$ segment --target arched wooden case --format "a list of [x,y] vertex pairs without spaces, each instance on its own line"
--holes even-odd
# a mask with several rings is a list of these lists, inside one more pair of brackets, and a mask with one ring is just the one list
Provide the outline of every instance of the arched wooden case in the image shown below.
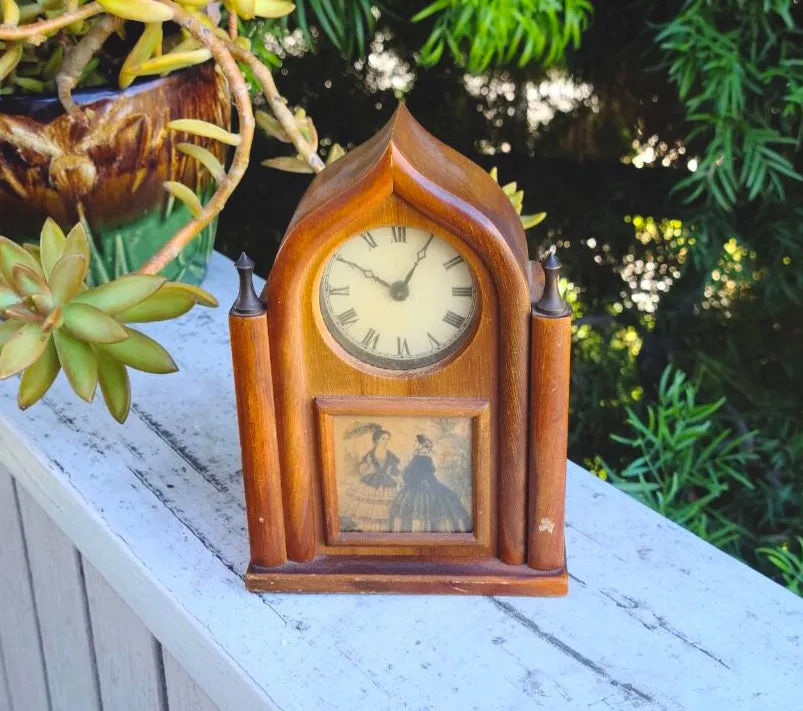
[[[415,592],[558,595],[567,591],[564,543],[564,516],[569,364],[570,320],[561,306],[542,315],[533,307],[544,291],[544,270],[529,260],[521,221],[503,191],[481,168],[429,135],[402,105],[381,132],[318,175],[296,210],[260,299],[248,294],[247,278],[230,317],[252,559],[246,578],[248,589],[308,592]],[[345,239],[368,228],[399,223],[435,232],[457,247],[471,267],[477,283],[480,315],[471,337],[461,350],[439,363],[411,371],[392,371],[367,365],[340,348],[323,323],[317,292],[326,260]],[[333,473],[333,421],[338,415],[467,417],[471,422],[473,474],[473,531],[466,533],[343,532],[338,524],[337,481]]]

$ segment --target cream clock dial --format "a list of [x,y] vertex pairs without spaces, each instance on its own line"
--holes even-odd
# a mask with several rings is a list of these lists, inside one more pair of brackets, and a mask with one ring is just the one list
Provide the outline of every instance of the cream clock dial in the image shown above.
[[332,335],[344,349],[364,362],[381,367],[400,370],[422,367],[441,360],[457,350],[470,335],[477,311],[477,286],[471,270],[464,258],[449,242],[426,230],[398,225],[373,228],[351,237],[328,259],[320,286],[320,304],[324,320]]

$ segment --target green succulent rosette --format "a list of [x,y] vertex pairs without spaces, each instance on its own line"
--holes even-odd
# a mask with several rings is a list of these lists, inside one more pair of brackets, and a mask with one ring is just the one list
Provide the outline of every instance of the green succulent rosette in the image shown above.
[[85,229],[79,224],[66,235],[54,221],[48,220],[42,229],[40,245],[19,245],[0,235],[0,381],[22,373],[17,403],[24,411],[44,397],[62,369],[75,393],[85,401],[92,403],[99,385],[110,414],[121,424],[126,421],[131,405],[131,391],[128,367],[155,374],[166,374],[179,370],[170,354],[157,342],[127,324],[169,320],[185,314],[196,305],[217,306],[216,298],[200,288],[184,284],[168,282],[163,277],[137,274],[127,275],[93,289],[85,285],[91,257]]

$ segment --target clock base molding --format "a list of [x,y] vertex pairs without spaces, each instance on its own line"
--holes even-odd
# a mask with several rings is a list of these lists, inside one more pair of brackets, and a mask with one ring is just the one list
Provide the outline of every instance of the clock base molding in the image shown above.
[[253,592],[328,593],[381,593],[558,596],[566,595],[568,591],[568,574],[566,569],[551,571],[538,571],[523,565],[519,566],[507,565],[497,560],[436,563],[432,561],[399,561],[389,562],[387,558],[373,558],[346,559],[340,556],[319,556],[309,563],[289,563],[273,568],[250,565],[246,575],[246,588]]

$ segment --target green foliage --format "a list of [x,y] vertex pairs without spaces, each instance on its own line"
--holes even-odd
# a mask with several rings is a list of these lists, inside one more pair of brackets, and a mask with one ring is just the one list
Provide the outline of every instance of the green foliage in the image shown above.
[[[249,40],[251,52],[266,66],[273,69],[281,67],[282,63],[281,58],[271,50],[272,42],[279,41],[287,35],[286,22],[278,22],[272,19],[256,18],[247,22],[238,17],[238,33]],[[261,85],[248,65],[243,62],[238,62],[238,66],[247,84],[253,104],[258,105],[264,102],[263,92]],[[228,13],[224,13],[223,17],[225,22]]]
[[[38,45],[17,45],[17,49],[20,53],[20,62],[7,73],[0,71],[0,96],[16,93],[28,93],[33,94],[56,93],[56,79],[65,57],[65,46],[70,47],[80,35],[64,38],[64,44],[57,44],[48,40]],[[79,87],[91,87],[104,85],[113,80],[113,67],[101,62],[100,57],[93,57],[82,70],[78,82]],[[0,56],[9,47],[0,42]]]
[[596,329],[585,323],[579,303],[571,303],[575,323],[573,327],[570,409],[569,453],[571,458],[581,461],[587,468],[594,468],[594,457],[611,450],[610,432],[619,430],[624,426],[627,406],[635,406],[643,395],[637,376],[633,351],[637,346],[637,337],[633,328],[618,328]]
[[659,384],[657,405],[648,407],[646,419],[641,417],[631,408],[626,408],[629,436],[612,435],[612,439],[633,451],[638,456],[619,472],[605,465],[606,476],[619,488],[631,494],[650,507],[719,547],[731,548],[744,532],[721,511],[722,497],[732,487],[752,489],[753,485],[745,475],[748,463],[756,458],[747,448],[751,434],[734,437],[730,429],[718,426],[714,417],[724,404],[724,398],[713,403],[697,404],[697,387],[686,379],[686,375],[670,366],[664,371]]
[[434,21],[432,32],[420,51],[420,62],[425,66],[437,65],[447,49],[456,64],[474,73],[483,72],[492,65],[499,67],[514,64],[522,67],[536,60],[548,66],[561,60],[569,46],[578,47],[592,12],[592,4],[587,0],[436,0],[412,18],[413,22]]
[[801,34],[792,17],[793,0],[685,0],[679,13],[658,32],[656,39],[663,53],[669,78],[675,84],[692,128],[685,142],[704,141],[704,149],[696,171],[678,183],[678,188],[686,191],[689,202],[704,195],[727,211],[744,199],[753,200],[765,195],[785,199],[788,183],[803,181],[793,161],[803,123],[803,69]]
[[314,48],[316,44],[310,29],[310,20],[317,24],[334,47],[346,58],[352,58],[356,56],[365,56],[370,39],[374,32],[376,20],[373,13],[372,6],[380,7],[377,3],[373,3],[369,0],[296,0],[295,21],[303,33],[308,44]]
[[794,553],[789,550],[789,546],[785,543],[779,546],[759,548],[757,552],[768,560],[780,573],[786,586],[792,591],[803,596],[803,537],[796,537],[798,553]]

